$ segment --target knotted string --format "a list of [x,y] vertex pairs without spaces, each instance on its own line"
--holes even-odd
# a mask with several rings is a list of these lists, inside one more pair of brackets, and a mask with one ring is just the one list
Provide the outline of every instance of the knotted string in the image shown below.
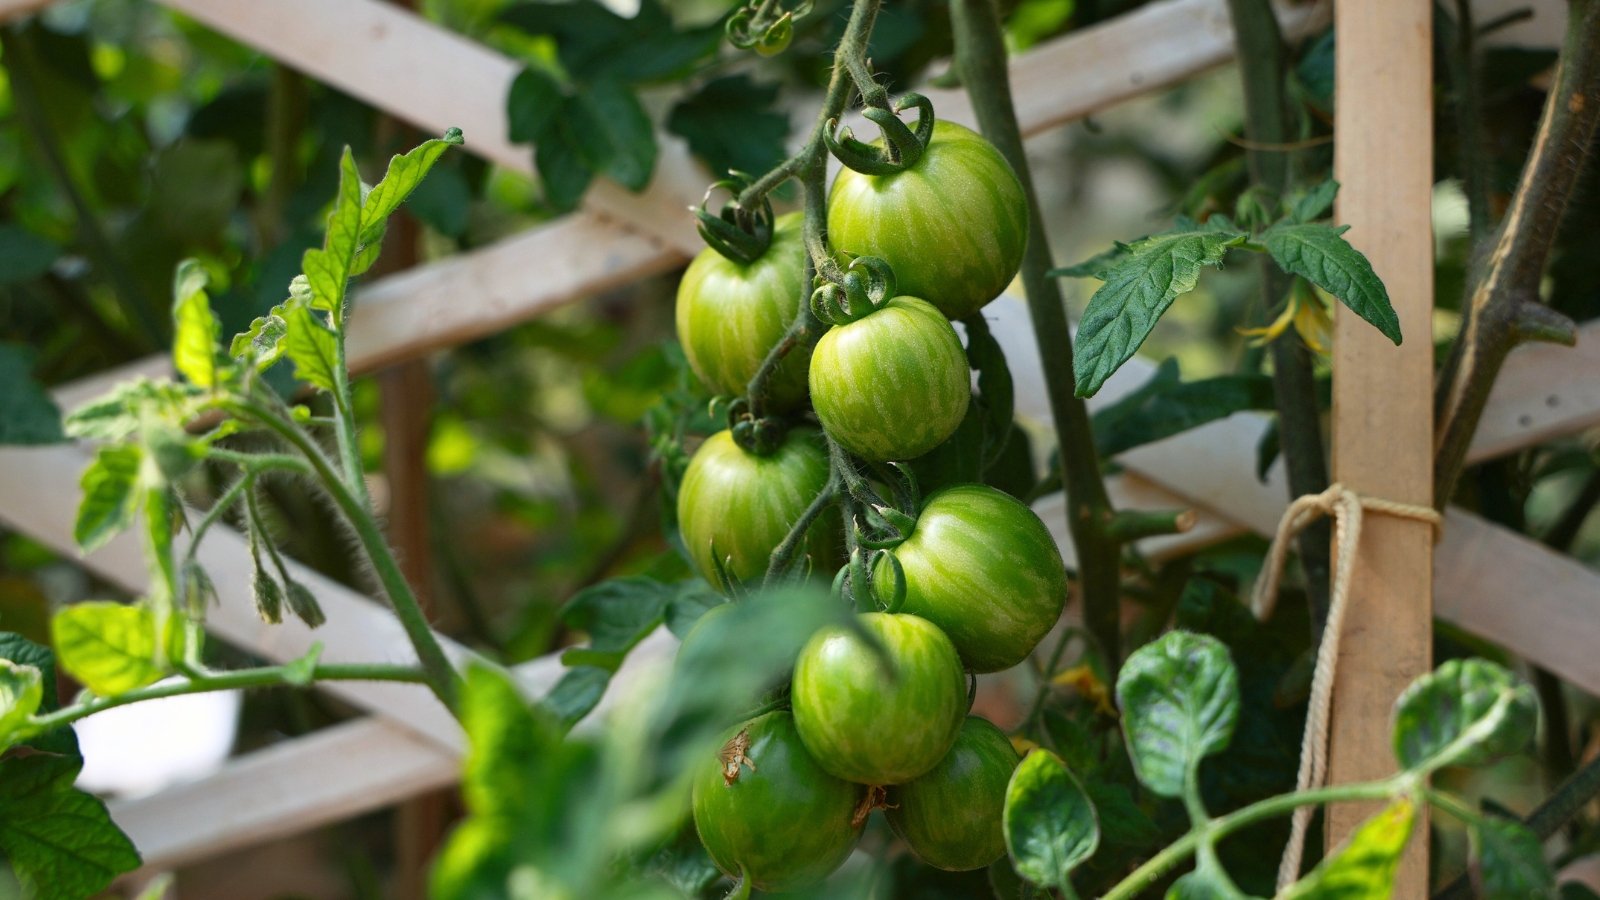
[[[1361,496],[1337,482],[1322,493],[1302,496],[1292,502],[1282,517],[1268,554],[1266,569],[1255,585],[1250,608],[1259,621],[1270,616],[1277,600],[1279,584],[1294,537],[1319,518],[1328,515],[1334,522],[1335,565],[1327,620],[1315,664],[1297,782],[1297,791],[1321,785],[1326,777],[1329,715],[1342,626],[1365,511],[1426,522],[1438,529],[1443,522],[1438,512],[1430,507]],[[1298,879],[1306,835],[1314,808],[1302,805],[1293,812],[1291,833],[1278,874],[1279,892]]]

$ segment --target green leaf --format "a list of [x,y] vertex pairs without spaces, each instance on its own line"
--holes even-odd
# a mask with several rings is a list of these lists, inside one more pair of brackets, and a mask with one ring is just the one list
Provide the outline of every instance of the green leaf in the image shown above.
[[95,458],[81,476],[81,498],[74,526],[74,539],[83,553],[90,553],[130,525],[137,510],[137,494],[134,489],[139,479],[143,452],[137,444],[105,445],[98,448]]
[[0,394],[0,445],[35,445],[55,443],[65,440],[60,411],[48,394],[32,377],[33,351],[22,345],[0,343],[0,384],[6,387]]
[[678,585],[666,584],[645,577],[634,576],[608,580],[581,591],[563,606],[560,615],[568,626],[588,633],[591,639],[587,651],[578,657],[570,649],[562,658],[570,665],[580,658],[583,664],[604,667],[614,672],[632,648],[655,629],[664,619],[668,603],[679,593]]
[[529,33],[552,36],[563,69],[584,81],[610,77],[632,83],[673,79],[689,72],[697,61],[715,51],[723,32],[720,22],[692,29],[677,29],[659,0],[642,0],[634,17],[624,18],[592,0],[576,0],[567,3],[527,2],[516,4],[501,15],[501,19]]
[[1196,783],[1201,760],[1228,747],[1239,716],[1239,691],[1237,671],[1224,644],[1209,636],[1174,630],[1131,654],[1118,676],[1116,689],[1128,751],[1140,782],[1164,797],[1178,797]]
[[173,317],[175,329],[172,352],[174,368],[190,382],[202,388],[212,388],[217,382],[217,347],[220,337],[220,326],[211,308],[206,290],[208,278],[198,260],[186,259],[178,265],[174,281]]
[[1487,817],[1472,824],[1469,830],[1472,874],[1477,896],[1486,900],[1549,900],[1556,896],[1555,874],[1544,856],[1542,842],[1534,832],[1519,822],[1508,819]]
[[1502,667],[1481,659],[1451,660],[1414,682],[1397,700],[1393,736],[1396,759],[1408,770],[1429,772],[1445,766],[1481,766],[1526,746],[1536,729],[1538,713],[1535,692]]
[[[37,644],[18,634],[0,631],[0,660],[6,660],[18,665],[35,669],[41,673],[42,697],[38,712],[51,712],[59,707],[56,683],[56,666],[54,653],[47,647]],[[78,758],[79,752],[75,733],[69,726],[29,737],[23,744],[39,751]]]
[[40,709],[43,699],[42,672],[31,665],[20,665],[7,659],[0,659],[0,752],[13,744],[11,737]]
[[13,224],[0,224],[0,286],[28,280],[47,273],[62,252],[62,248],[55,243]]
[[561,82],[553,75],[539,67],[526,67],[514,79],[507,95],[508,138],[515,143],[536,143],[546,140],[563,106],[564,92]]
[[1111,269],[1130,254],[1130,245],[1117,241],[1113,247],[1078,263],[1049,270],[1047,274],[1051,276],[1081,278],[1090,277],[1106,280]]
[[545,139],[535,145],[535,163],[547,202],[556,212],[565,212],[574,209],[587,191],[594,174],[581,158],[573,136],[571,123],[564,115]]
[[1361,825],[1344,844],[1317,866],[1315,870],[1291,886],[1280,896],[1280,900],[1363,900],[1392,896],[1396,871],[1414,824],[1414,803],[1409,799],[1401,799]]
[[570,98],[564,109],[564,129],[579,157],[591,172],[603,174],[632,191],[641,191],[649,184],[657,154],[657,148],[653,126],[635,94],[619,81],[606,79],[590,84],[587,89]]
[[0,849],[21,882],[24,896],[41,900],[74,900],[99,894],[117,876],[140,866],[140,857],[129,839],[113,824],[102,801],[72,786],[82,764],[81,760],[40,754],[0,760]]
[[171,381],[157,382],[139,378],[118,385],[106,394],[73,411],[63,422],[68,435],[99,441],[115,442],[124,440],[137,431],[145,418],[158,418],[180,428],[191,421],[196,410],[196,403],[203,395],[202,389],[190,384]]
[[674,106],[666,121],[667,130],[684,138],[693,154],[703,160],[711,172],[720,174],[732,170],[754,173],[768,171],[784,159],[790,124],[787,115],[773,108],[779,92],[777,85],[758,84],[745,73],[712,80]]
[[311,292],[310,306],[332,313],[336,321],[342,321],[344,299],[362,228],[362,186],[351,150],[347,146],[341,158],[341,171],[337,196],[329,216],[323,247],[307,249],[302,258],[302,268]]
[[1136,803],[1128,786],[1110,780],[1093,780],[1085,785],[1086,791],[1096,811],[1103,843],[1107,846],[1144,850],[1155,844],[1161,838],[1161,830],[1149,814]]
[[287,328],[282,344],[285,353],[295,366],[295,377],[329,392],[335,391],[338,361],[337,336],[311,308],[297,307],[288,311],[285,320]]
[[1262,240],[1273,258],[1284,271],[1303,278],[1332,295],[1398,345],[1402,339],[1398,318],[1390,302],[1386,289],[1366,258],[1340,236],[1349,226],[1336,227],[1324,224],[1278,224],[1264,233]]
[[1328,178],[1311,189],[1295,201],[1289,217],[1296,223],[1307,223],[1322,218],[1331,211],[1340,185],[1335,179]]
[[282,355],[282,342],[288,331],[287,323],[283,316],[286,311],[285,306],[277,306],[267,315],[253,320],[248,330],[235,336],[230,346],[230,355],[242,362],[253,358],[257,371],[264,371],[276,362]]
[[990,886],[996,900],[1036,900],[1042,894],[1032,883],[1023,879],[1017,874],[1008,857],[1003,857],[988,867],[987,873]]
[[1214,848],[1204,845],[1197,854],[1196,868],[1174,882],[1166,895],[1166,900],[1246,900],[1246,896],[1234,883],[1218,859]]
[[1115,456],[1135,447],[1154,442],[1229,416],[1240,411],[1274,409],[1274,396],[1271,378],[1257,374],[1228,375],[1184,383],[1177,359],[1169,358],[1161,363],[1158,369],[1144,385],[1094,414],[1093,425],[1097,450],[1104,456]]
[[724,598],[700,578],[679,583],[677,592],[668,602],[665,614],[665,623],[670,632],[681,640],[685,637],[705,612],[726,602]]
[[1006,847],[1016,871],[1031,882],[1046,887],[1070,887],[1070,872],[1094,854],[1099,845],[1100,833],[1095,809],[1080,783],[1058,756],[1045,750],[1035,749],[1015,768],[1007,789],[1002,818]]
[[601,700],[609,684],[612,674],[612,669],[590,665],[577,665],[566,671],[541,704],[559,723],[563,730],[571,728],[591,712]]
[[154,683],[166,673],[158,666],[155,616],[148,607],[101,601],[74,604],[59,611],[52,620],[52,640],[61,667],[97,696],[111,697]]
[[1209,228],[1191,228],[1148,237],[1129,245],[1126,253],[1105,271],[1105,282],[1093,295],[1081,319],[1075,343],[1076,395],[1084,397],[1093,395],[1115,371],[1135,353],[1176,297],[1195,288],[1202,267],[1219,267],[1228,249],[1245,241],[1245,233]]
[[362,246],[380,244],[389,217],[423,180],[436,162],[449,148],[463,144],[462,132],[457,128],[449,128],[443,137],[426,141],[404,154],[392,157],[384,177],[366,196],[361,205],[361,228],[358,244]]

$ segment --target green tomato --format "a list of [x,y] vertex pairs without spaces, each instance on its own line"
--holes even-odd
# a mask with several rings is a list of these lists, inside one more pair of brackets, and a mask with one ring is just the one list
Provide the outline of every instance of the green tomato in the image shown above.
[[693,817],[700,838],[718,868],[737,878],[742,870],[756,889],[773,892],[789,891],[815,883],[831,873],[849,856],[862,830],[854,820],[864,789],[827,774],[808,753],[799,739],[791,713],[779,711],[761,715],[729,733],[720,753],[708,754],[693,775],[691,794]]
[[981,868],[1003,857],[1006,851],[1001,818],[1009,780],[1019,759],[1008,737],[997,727],[981,717],[968,716],[953,747],[934,769],[911,782],[888,789],[886,816],[892,828],[925,863],[941,869],[959,871]]
[[824,627],[804,646],[796,662],[791,691],[791,702],[797,727],[804,744],[826,771],[850,781],[873,785],[899,784],[916,778],[936,766],[954,742],[967,708],[966,683],[957,653],[947,637],[931,622],[908,614],[864,613],[856,617],[862,628],[877,639],[885,657],[844,626]]
[[[901,564],[907,591],[902,611],[924,617],[939,626],[955,645],[965,665],[974,672],[997,672],[1020,663],[1059,620],[1069,590],[1064,564],[1054,538],[1034,511],[1007,494],[988,486],[969,484],[940,489],[925,500],[911,535],[891,551]],[[893,575],[887,559],[880,559],[873,573],[874,590],[884,603],[893,597]]]
[[828,235],[833,247],[855,255],[880,257],[890,264],[901,292],[928,300],[953,320],[972,314],[1000,294],[1019,270],[1028,235],[1028,208],[1019,180],[999,151],[983,137],[959,124],[937,121],[924,154],[907,170],[886,175],[866,175],[846,168],[835,178],[828,205]]
[[[687,269],[678,288],[675,316],[677,333],[689,364],[710,391],[725,395],[742,395],[769,351],[778,343],[796,317],[802,297],[806,254],[802,235],[803,215],[794,212],[777,218],[771,244],[762,256],[748,265],[730,260],[710,247],[700,252]],[[772,409],[783,412],[799,407],[805,398],[807,353],[798,347],[782,361],[768,386]]]
[[961,423],[971,399],[970,374],[965,352],[950,322],[928,302],[909,296],[898,296],[854,322],[832,328],[819,339],[811,359],[809,379],[813,405],[825,430],[846,449],[871,461],[904,460],[924,454],[948,439]]
[[[720,589],[712,554],[713,545],[727,572],[738,581],[758,578],[766,571],[771,555],[827,483],[830,469],[821,436],[814,428],[792,428],[777,449],[764,457],[744,451],[726,430],[709,437],[693,455],[679,488],[677,511],[682,538],[701,575]],[[816,571],[830,573],[839,554],[836,516],[823,513],[808,531],[806,549]]]

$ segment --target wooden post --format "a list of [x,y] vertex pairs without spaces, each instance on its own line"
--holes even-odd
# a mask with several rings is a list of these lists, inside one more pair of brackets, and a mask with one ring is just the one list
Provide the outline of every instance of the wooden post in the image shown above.
[[[1336,317],[1333,373],[1333,478],[1362,495],[1432,506],[1432,381],[1431,313],[1433,293],[1431,4],[1425,0],[1337,0],[1335,174],[1340,183],[1338,220],[1351,226],[1346,238],[1367,256],[1386,285],[1400,320],[1405,343],[1396,348],[1371,326],[1341,308]],[[1396,697],[1414,678],[1431,668],[1433,532],[1427,523],[1368,514],[1357,554],[1333,696],[1329,776],[1330,784],[1389,776],[1395,769],[1390,737],[1391,710]],[[1421,816],[1393,895],[1404,900],[1427,898],[1427,819]],[[1340,805],[1329,812],[1328,845],[1342,841],[1373,808]]]

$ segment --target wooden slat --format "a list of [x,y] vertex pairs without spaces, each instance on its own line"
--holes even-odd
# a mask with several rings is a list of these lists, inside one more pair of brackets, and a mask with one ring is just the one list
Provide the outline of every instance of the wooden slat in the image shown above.
[[1468,462],[1479,462],[1600,425],[1600,319],[1579,326],[1577,346],[1571,348],[1544,344],[1525,344],[1513,351],[1501,369],[1469,451]]
[[[1379,4],[1358,0],[1337,0],[1335,176],[1342,185],[1335,215],[1350,228],[1346,239],[1365,253],[1387,288],[1408,341],[1398,347],[1341,306],[1335,316],[1332,428],[1332,478],[1363,495],[1432,506],[1433,354],[1430,338],[1433,295],[1432,187],[1433,183],[1431,4],[1425,0],[1395,0]],[[1357,549],[1333,695],[1328,776],[1332,785],[1384,777],[1393,772],[1391,710],[1394,700],[1415,678],[1432,669],[1434,530],[1426,523],[1389,516],[1368,515]],[[1428,897],[1428,841],[1412,840],[1396,880],[1394,896],[1403,900]],[[1374,809],[1369,806],[1336,806],[1328,811],[1328,845],[1343,841]]]
[[55,0],[0,0],[0,24],[29,15],[51,4]]

